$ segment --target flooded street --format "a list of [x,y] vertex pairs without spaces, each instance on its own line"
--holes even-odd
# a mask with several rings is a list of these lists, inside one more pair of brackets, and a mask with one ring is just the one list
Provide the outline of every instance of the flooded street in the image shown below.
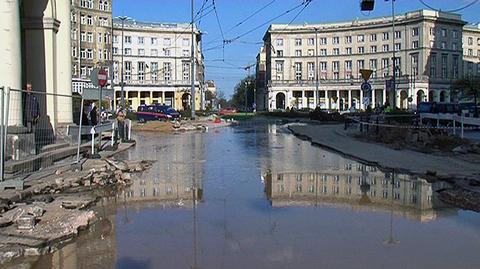
[[203,268],[302,268],[480,268],[480,214],[448,207],[438,200],[434,190],[449,187],[443,183],[431,184],[422,179],[408,175],[388,173],[316,147],[291,135],[282,126],[258,124],[213,130],[206,133],[190,133],[175,135],[145,133],[136,136],[137,146],[118,158],[156,160],[152,168],[144,173],[130,188],[113,197],[105,198],[97,208],[101,221],[74,241],[58,251],[32,263],[31,268],[37,269],[52,268],[88,269],[101,268],[161,268],[172,269]]

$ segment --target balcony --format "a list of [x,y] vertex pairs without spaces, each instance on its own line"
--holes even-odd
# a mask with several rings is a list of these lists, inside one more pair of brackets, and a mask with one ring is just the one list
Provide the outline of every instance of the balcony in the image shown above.
[[[280,86],[301,87],[316,87],[316,80],[269,80],[267,86],[270,87]],[[359,85],[365,81],[361,78],[352,78],[348,79],[319,79],[319,85],[326,86],[348,86]],[[396,78],[397,84],[406,84],[414,82],[418,83],[421,82],[428,82],[430,77],[421,75],[413,78],[407,75],[403,75]],[[387,77],[382,77],[370,78],[369,82],[374,85],[385,85],[385,81],[390,79],[393,77],[389,76]]]
[[[125,86],[146,86],[144,87],[153,86],[182,86],[187,87],[191,86],[191,81],[189,80],[167,80],[169,81],[161,80],[155,80],[157,81],[151,80],[125,80],[124,83]],[[120,85],[120,81],[115,81],[115,85]],[[199,85],[199,81],[195,81],[195,85]]]

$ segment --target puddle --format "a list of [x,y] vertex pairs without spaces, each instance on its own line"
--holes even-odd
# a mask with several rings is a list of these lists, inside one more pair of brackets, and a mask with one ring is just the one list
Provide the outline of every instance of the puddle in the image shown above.
[[445,183],[430,183],[421,178],[403,174],[395,174],[362,164],[311,145],[272,125],[260,125],[245,125],[208,132],[177,135],[142,134],[135,148],[122,154],[121,158],[140,158],[158,161],[128,189],[115,196],[103,199],[96,210],[103,220],[73,242],[56,252],[34,261],[24,261],[21,268],[86,268],[243,268],[480,268],[480,214],[451,208],[439,201],[435,191],[447,187]]

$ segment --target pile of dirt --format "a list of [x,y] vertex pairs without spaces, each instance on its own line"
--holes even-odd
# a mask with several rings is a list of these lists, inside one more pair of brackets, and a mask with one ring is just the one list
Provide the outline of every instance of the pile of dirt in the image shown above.
[[175,123],[162,121],[147,121],[149,122],[141,123],[134,123],[131,128],[135,131],[160,132],[163,133],[171,133],[174,131],[174,127]]

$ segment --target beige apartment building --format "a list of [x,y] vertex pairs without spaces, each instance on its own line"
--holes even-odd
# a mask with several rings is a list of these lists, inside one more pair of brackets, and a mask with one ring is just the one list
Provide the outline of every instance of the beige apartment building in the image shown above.
[[480,24],[468,24],[463,29],[463,44],[464,74],[468,76],[480,76]]
[[[265,103],[268,110],[292,108],[316,108],[345,110],[350,108],[365,109],[364,101],[367,96],[360,88],[362,81],[360,69],[372,69],[373,73],[369,81],[372,87],[369,102],[373,107],[381,106],[395,98],[396,106],[403,109],[413,108],[421,101],[432,101],[445,102],[455,98],[449,91],[452,81],[463,75],[463,59],[462,36],[465,23],[458,14],[424,10],[419,10],[396,16],[394,33],[392,27],[392,18],[388,17],[335,23],[294,25],[272,24],[264,36],[265,60]],[[395,95],[390,88],[393,71],[396,75],[396,90]],[[395,70],[393,70],[393,51],[395,51]],[[262,60],[261,53],[257,59]]]
[[72,65],[72,83],[73,91],[81,93],[83,88],[91,86],[90,79],[90,75],[92,70],[97,67],[101,67],[108,68],[112,62],[112,57],[111,53],[112,49],[112,0],[71,0],[71,45]]
[[[133,109],[137,109],[139,105],[156,103],[171,106],[176,109],[185,110],[190,107],[191,101],[191,28],[190,24],[141,22],[133,20],[124,21],[123,30],[124,41],[122,50],[122,21],[114,19],[113,51],[114,63],[115,104],[121,101],[122,52],[123,54],[123,70],[125,103]],[[195,108],[199,109],[203,95],[201,89],[204,85],[204,71],[203,56],[201,52],[201,33],[198,29],[194,29],[195,77]]]

